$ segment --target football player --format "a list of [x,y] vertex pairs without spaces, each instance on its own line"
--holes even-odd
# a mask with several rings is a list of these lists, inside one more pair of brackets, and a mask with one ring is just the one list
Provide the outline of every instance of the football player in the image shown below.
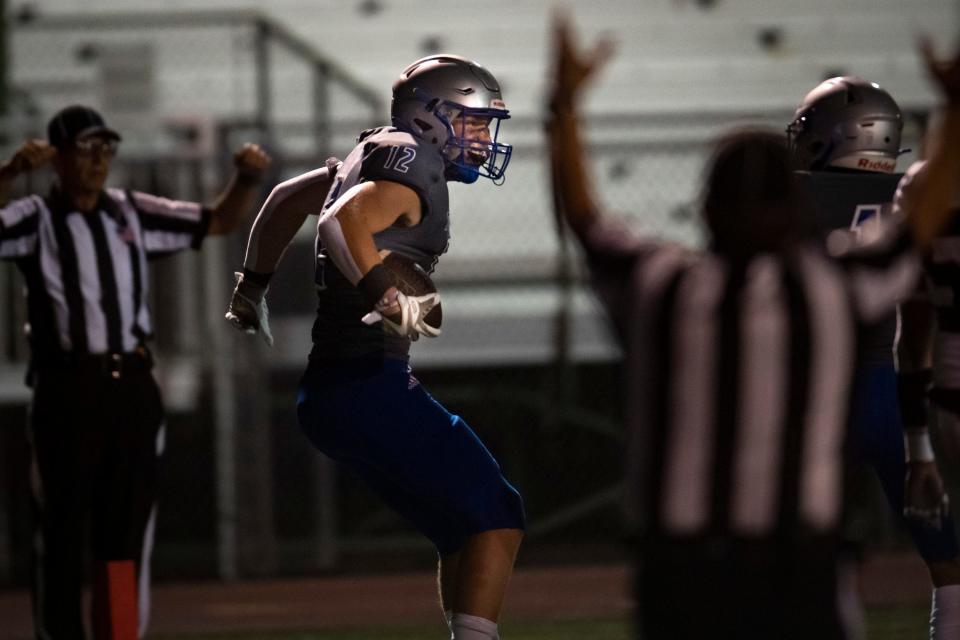
[[431,272],[449,242],[448,182],[472,183],[482,178],[501,183],[513,149],[499,140],[499,124],[509,116],[496,78],[480,64],[455,55],[434,55],[408,65],[393,86],[392,125],[363,131],[353,151],[343,160],[279,186],[268,200],[252,232],[245,266],[227,317],[240,328],[267,334],[264,296],[276,260],[313,203],[318,220],[315,281],[319,300],[308,367],[299,387],[297,410],[302,430],[319,450],[356,472],[384,501],[418,528],[438,548],[440,600],[454,640],[488,640],[498,638],[497,621],[525,524],[522,498],[503,476],[496,461],[464,421],[434,401],[410,372],[409,353],[411,341],[438,333],[423,322],[435,298],[403,295],[381,256],[384,251],[396,252]]
[[[924,303],[914,300],[901,306],[900,377],[898,382],[895,354],[898,318],[895,313],[873,327],[861,343],[850,422],[850,445],[854,458],[870,465],[876,473],[891,507],[904,518],[917,549],[928,566],[934,587],[931,617],[931,638],[953,637],[960,623],[960,565],[955,528],[948,512],[948,502],[929,442],[922,392],[923,364],[912,344],[922,339]],[[835,229],[852,229],[863,237],[870,237],[882,217],[890,215],[894,194],[901,176],[895,172],[903,123],[901,111],[892,97],[876,84],[854,76],[830,78],[808,92],[787,129],[790,145],[802,171],[799,175],[814,203],[818,218],[815,223],[824,234]]]

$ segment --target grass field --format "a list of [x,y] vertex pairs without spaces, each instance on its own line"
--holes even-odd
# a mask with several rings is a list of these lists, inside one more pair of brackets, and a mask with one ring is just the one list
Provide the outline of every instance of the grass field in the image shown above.
[[914,640],[928,637],[927,626],[929,615],[929,605],[919,605],[891,607],[880,610],[876,609],[868,611],[867,624],[867,640]]
[[[511,623],[501,629],[504,638],[511,640],[628,640],[630,627],[626,620],[579,620],[571,622],[521,622]],[[255,634],[154,636],[155,640],[371,640],[422,640],[432,638],[442,640],[441,627],[434,625],[428,628],[395,628],[385,627],[344,631]],[[929,611],[925,605],[916,605],[870,610],[867,617],[868,640],[909,640],[926,637],[925,627]]]
[[[504,638],[511,640],[628,640],[628,624],[621,620],[603,620],[599,621],[585,620],[565,623],[515,623],[501,629]],[[312,633],[238,635],[158,636],[155,640],[225,640],[234,638],[238,640],[420,640],[431,639],[442,640],[442,627],[435,625],[428,628],[377,628],[338,632],[326,630],[322,632]]]

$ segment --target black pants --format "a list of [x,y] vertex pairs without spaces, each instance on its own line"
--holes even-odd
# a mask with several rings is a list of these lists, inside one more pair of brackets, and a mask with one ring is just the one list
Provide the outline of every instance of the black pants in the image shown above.
[[767,541],[660,541],[643,543],[640,550],[637,576],[639,627],[641,640],[751,640],[842,640],[846,637],[838,615],[836,592],[836,565],[835,546],[831,540],[786,546]]
[[30,422],[30,433],[34,457],[34,489],[38,530],[35,540],[35,563],[33,593],[36,635],[53,640],[81,640],[85,637],[81,601],[87,551],[94,561],[92,619],[95,637],[107,637],[101,626],[109,617],[110,606],[103,581],[104,568],[114,561],[133,561],[138,576],[145,532],[155,502],[158,467],[158,435],[164,416],[158,389],[147,364],[131,361],[117,376],[95,362],[41,368],[36,374]]

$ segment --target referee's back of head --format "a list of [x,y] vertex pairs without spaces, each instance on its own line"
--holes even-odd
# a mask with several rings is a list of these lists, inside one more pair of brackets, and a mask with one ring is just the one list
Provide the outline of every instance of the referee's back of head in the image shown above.
[[804,236],[806,216],[806,198],[796,182],[793,160],[783,135],[762,129],[745,129],[728,134],[719,140],[707,170],[703,209],[704,220],[711,232],[713,251],[732,258],[748,258],[759,253],[783,251]]

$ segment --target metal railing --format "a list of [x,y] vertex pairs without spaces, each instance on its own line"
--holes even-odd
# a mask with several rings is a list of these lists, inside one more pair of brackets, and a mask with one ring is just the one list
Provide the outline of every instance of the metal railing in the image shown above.
[[[591,384],[582,368],[603,361],[589,375],[613,369],[616,357],[602,328],[603,319],[584,286],[577,252],[556,237],[540,121],[518,118],[508,124],[516,149],[506,186],[498,190],[483,184],[451,189],[454,236],[451,253],[443,259],[436,279],[450,304],[444,336],[421,350],[422,377],[436,376],[435,395],[454,409],[469,411],[500,451],[508,474],[532,499],[529,541],[533,544],[616,512],[619,439],[615,382],[596,390],[593,405],[585,395]],[[171,449],[168,456],[191,468],[210,468],[209,487],[190,486],[191,491],[212,493],[216,538],[204,542],[221,578],[332,567],[343,554],[425,546],[374,503],[350,493],[365,508],[348,519],[340,512],[346,491],[356,491],[320,455],[294,456],[273,428],[293,429],[290,380],[306,357],[313,306],[308,233],[289,251],[287,260],[302,268],[285,309],[274,317],[287,341],[272,352],[229,330],[222,317],[244,241],[240,236],[208,243],[201,255],[182,255],[154,270],[152,306],[158,320],[160,374],[172,412],[209,437],[211,454]],[[252,76],[246,108],[212,116],[211,145],[167,139],[161,149],[142,148],[116,157],[112,175],[125,186],[193,200],[207,198],[226,175],[230,148],[247,137],[260,137],[276,156],[275,180],[313,168],[327,155],[346,153],[359,128],[382,123],[386,108],[378,96],[321,53],[256,11],[38,17],[12,26],[20,35],[77,37],[73,42],[107,41],[124,33],[236,28],[253,38],[240,72]],[[587,130],[598,194],[645,230],[692,242],[699,238],[695,211],[700,172],[713,136],[731,123],[748,121],[782,126],[789,113],[697,113],[591,116]],[[26,351],[19,333],[24,314],[19,278],[8,264],[0,270],[0,380],[4,393],[19,385]],[[273,68],[278,50],[294,56],[305,65],[312,83],[309,117],[287,118],[278,104]],[[292,492],[276,474],[275,459],[289,459],[311,488]],[[365,106],[363,113],[336,114],[331,93],[336,87]],[[40,94],[33,96],[37,130],[54,104]],[[556,491],[555,484],[573,470],[582,475],[575,491]],[[183,377],[197,380],[182,403],[170,389]],[[191,544],[168,530],[167,548],[177,550]],[[44,188],[45,176],[35,176],[22,189]],[[285,520],[287,512],[310,520],[309,527]],[[304,549],[310,550],[290,566],[282,559]],[[499,368],[504,373],[492,380],[484,373]],[[21,137],[7,128],[11,146]],[[0,552],[0,582],[5,570]]]

